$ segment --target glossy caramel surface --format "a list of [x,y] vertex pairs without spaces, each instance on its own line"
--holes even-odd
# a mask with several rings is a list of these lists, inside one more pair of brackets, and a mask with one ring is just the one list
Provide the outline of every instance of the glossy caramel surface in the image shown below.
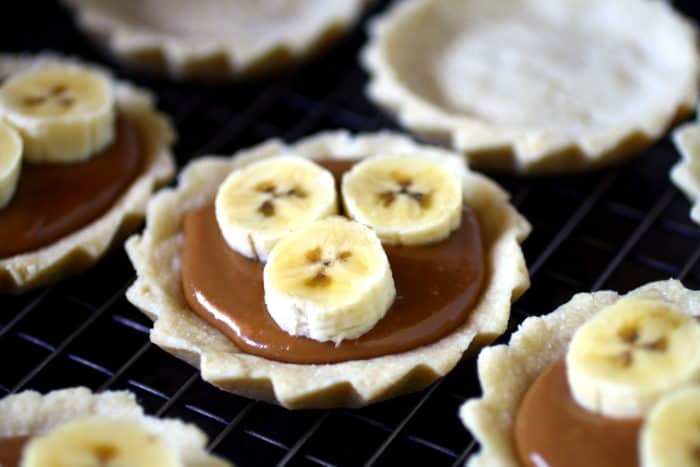
[[[383,319],[370,331],[357,339],[344,341],[338,345],[289,335],[278,327],[266,311],[263,286],[263,264],[245,257],[230,249],[221,235],[214,213],[214,204],[210,204],[188,213],[185,219],[182,273],[182,283],[186,299],[191,309],[225,334],[245,352],[274,360],[293,363],[330,363],[369,358],[406,351],[434,342],[452,332],[464,322],[479,296],[484,274],[483,257],[478,220],[468,207],[464,208],[461,225],[445,240],[435,244],[419,246],[384,246],[390,262],[397,291],[397,298]],[[322,162],[338,178],[352,163]],[[215,317],[215,313],[226,315],[228,323]]]
[[16,192],[8,205],[0,211],[0,259],[40,249],[78,230],[101,216],[118,200],[144,167],[138,129],[124,117],[117,121],[117,130],[114,142],[99,154],[84,162],[72,164],[23,164]]

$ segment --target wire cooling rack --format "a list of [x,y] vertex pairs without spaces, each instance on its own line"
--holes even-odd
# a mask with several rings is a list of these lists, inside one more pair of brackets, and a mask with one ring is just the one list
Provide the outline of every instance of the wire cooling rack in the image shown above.
[[[126,301],[123,294],[135,276],[122,248],[106,256],[93,270],[55,286],[19,296],[0,296],[0,396],[25,389],[48,390],[83,384],[96,390],[127,389],[134,392],[149,413],[192,421],[209,434],[211,450],[243,466],[429,465],[434,466],[460,465],[478,446],[456,418],[459,405],[466,399],[480,394],[473,357],[465,359],[453,372],[424,391],[356,410],[291,411],[222,392],[202,381],[197,371],[149,343],[150,321]],[[534,231],[524,245],[533,286],[514,307],[510,327],[511,332],[527,316],[548,313],[577,292],[609,288],[623,292],[649,281],[677,276],[692,288],[700,288],[700,228],[688,220],[689,203],[669,182],[667,173],[678,156],[667,137],[627,165],[587,175],[527,180],[501,176],[494,177],[511,192],[514,203],[533,225]],[[104,63],[120,75],[156,91],[160,107],[172,116],[179,132],[176,153],[179,165],[196,156],[211,153],[228,154],[274,136],[291,141],[323,129],[345,128],[361,132],[396,127],[364,98],[365,74],[357,65],[357,51],[364,42],[365,19],[345,40],[321,57],[294,72],[267,80],[217,87],[159,81],[126,72],[97,49],[75,28],[68,13],[52,1],[11,2],[4,6],[0,42],[1,50],[19,52],[52,49]],[[686,12],[700,18],[700,6],[691,0],[675,5]],[[372,8],[371,15],[387,6],[381,0]]]

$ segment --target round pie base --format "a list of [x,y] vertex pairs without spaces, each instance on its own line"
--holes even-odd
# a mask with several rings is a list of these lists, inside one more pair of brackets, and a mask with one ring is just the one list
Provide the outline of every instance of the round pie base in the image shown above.
[[184,467],[224,467],[232,465],[206,452],[206,435],[195,426],[173,419],[159,419],[145,415],[132,394],[126,391],[111,391],[100,393],[92,393],[88,388],[76,387],[49,392],[44,395],[34,391],[26,391],[0,399],[0,437],[7,437],[43,434],[60,425],[77,418],[96,416],[117,419],[130,420],[144,425],[146,429],[155,434],[176,451]]
[[[120,81],[116,85],[116,104],[119,113],[126,116],[138,129],[144,154],[145,165],[141,173],[113,206],[100,217],[84,227],[49,245],[34,251],[0,259],[0,293],[5,292],[17,293],[56,282],[64,277],[84,270],[91,266],[112,246],[117,244],[140,225],[144,217],[147,203],[155,189],[171,179],[176,169],[170,147],[175,136],[168,118],[155,109],[154,99],[150,93]],[[58,62],[68,62],[89,67],[74,59],[45,53],[36,56],[22,55],[0,55],[0,79],[27,68]]]
[[221,333],[201,319],[188,308],[181,286],[180,267],[182,244],[182,221],[187,212],[212,200],[219,185],[230,171],[255,161],[287,152],[314,159],[332,158],[353,159],[384,153],[399,154],[421,153],[451,158],[461,165],[460,156],[441,150],[416,144],[407,138],[387,133],[352,136],[343,130],[309,137],[291,146],[272,140],[229,157],[205,157],[189,164],[181,174],[177,188],[162,190],[149,204],[146,228],[142,235],[135,235],[127,241],[127,251],[137,273],[137,280],[127,293],[127,298],[154,321],[150,340],[165,350],[199,368],[203,379],[226,391],[279,404],[290,408],[358,407],[401,394],[422,389],[452,369],[466,352],[480,347],[505,331],[512,301],[518,298],[530,284],[520,244],[531,230],[529,224],[508,202],[508,194],[484,176],[464,170],[464,199],[478,216],[481,225],[486,275],[480,299],[466,322],[451,334],[432,344],[399,354],[333,364],[306,365],[283,363],[244,353]]
[[264,74],[292,65],[330,44],[355,23],[370,0],[262,0],[254,2],[243,0],[209,0],[205,2],[193,2],[186,0],[151,0],[144,2],[137,0],[114,1],[108,0],[64,0],[65,4],[74,10],[80,26],[117,56],[127,63],[176,78],[222,79]]
[[[585,322],[598,312],[614,303],[623,296],[611,291],[602,291],[593,293],[580,293],[548,315],[527,318],[511,337],[508,345],[500,345],[487,348],[480,353],[478,360],[478,374],[482,389],[482,398],[468,400],[460,409],[460,418],[481,445],[481,451],[468,459],[467,467],[484,467],[493,465],[519,467],[520,463],[513,440],[513,427],[520,403],[529,388],[543,370],[555,362],[566,350],[576,330]],[[700,292],[687,290],[677,279],[650,283],[631,291],[625,295],[666,301],[693,316],[700,316]]]
[[527,174],[572,172],[587,170],[621,161],[658,139],[674,121],[688,114],[696,99],[700,66],[693,27],[666,2],[579,0],[563,2],[544,2],[536,0],[509,0],[496,4],[488,0],[411,0],[402,2],[370,26],[371,41],[363,53],[363,61],[371,76],[368,94],[378,104],[396,115],[402,125],[431,140],[450,145],[467,155],[472,166]]

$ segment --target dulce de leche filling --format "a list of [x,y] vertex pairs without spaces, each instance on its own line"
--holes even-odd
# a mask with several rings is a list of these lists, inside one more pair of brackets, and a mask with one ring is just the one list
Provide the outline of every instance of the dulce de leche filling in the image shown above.
[[517,451],[522,464],[529,467],[591,467],[638,467],[638,437],[642,419],[619,419],[607,417],[587,410],[579,405],[572,397],[567,378],[565,358],[563,357],[542,372],[530,387],[521,403],[516,417],[514,434]]
[[[191,309],[222,332],[245,352],[281,362],[309,364],[333,363],[375,357],[407,351],[436,341],[452,332],[464,322],[478,299],[484,275],[483,257],[479,225],[475,215],[468,207],[464,208],[460,227],[439,243],[417,246],[398,246],[384,245],[391,267],[397,291],[396,299],[387,313],[373,329],[356,339],[343,341],[338,345],[290,335],[277,326],[266,310],[263,286],[263,264],[245,257],[228,247],[220,232],[215,216],[214,204],[210,203],[187,214],[184,223],[184,237],[182,269],[182,282],[186,300]],[[352,166],[352,162],[320,161],[321,165],[330,170],[337,179]],[[226,322],[216,317],[224,315]]]
[[141,145],[137,128],[125,118],[119,118],[116,123],[116,139],[104,150],[87,161],[71,164],[23,164],[16,192],[8,205],[0,211],[0,259],[39,249],[85,226],[108,210],[138,175],[143,166]]
[[30,441],[31,436],[13,436],[11,437],[0,437],[0,466],[5,467],[19,467],[23,449],[26,444]]

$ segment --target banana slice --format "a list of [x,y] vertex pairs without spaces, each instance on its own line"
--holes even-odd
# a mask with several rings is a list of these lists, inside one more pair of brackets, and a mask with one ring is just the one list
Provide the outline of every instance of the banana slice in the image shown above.
[[248,257],[266,261],[271,249],[278,240],[292,230],[309,222],[337,213],[337,201],[334,178],[331,173],[306,158],[290,155],[285,155],[266,159],[252,164],[231,173],[221,185],[216,196],[215,205],[216,218],[223,237],[231,248]]
[[10,201],[15,191],[21,169],[21,162],[23,147],[22,140],[15,130],[1,121],[0,122],[0,209],[6,206]]
[[34,439],[26,446],[20,467],[119,467],[123,466],[136,467],[181,467],[182,463],[175,452],[157,436],[138,423],[122,420],[99,418],[76,419],[60,426],[44,435]]
[[459,173],[454,173],[447,165],[432,159],[416,156],[379,156],[367,159],[357,164],[343,177],[342,184],[343,203],[349,216],[375,230],[383,242],[394,244],[416,245],[436,242],[445,238],[460,225],[463,197]]
[[264,270],[265,301],[269,314],[282,329],[291,335],[307,337],[321,342],[328,341],[338,343],[345,339],[356,338],[368,331],[383,317],[395,298],[396,291],[388,260],[379,239],[373,231],[365,226],[341,217],[334,216],[305,225],[282,239],[274,246]]
[[642,467],[700,467],[700,385],[680,389],[662,398],[650,411],[643,425],[640,438],[640,457]]
[[74,65],[54,64],[32,69],[10,77],[0,89],[0,114],[19,131],[24,141],[26,159],[31,162],[70,163],[84,160],[97,153],[114,139],[114,93],[110,79],[102,73]]
[[636,298],[624,298],[599,313],[578,329],[571,342],[566,357],[568,382],[575,400],[586,409],[613,417],[641,417],[662,394],[700,376],[700,325],[690,316],[661,301]]

